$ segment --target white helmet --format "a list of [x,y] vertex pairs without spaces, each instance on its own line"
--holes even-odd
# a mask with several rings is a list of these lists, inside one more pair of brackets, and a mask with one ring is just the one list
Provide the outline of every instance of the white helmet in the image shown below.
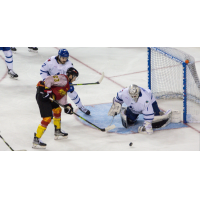
[[141,89],[140,91],[140,89],[137,85],[131,84],[129,87],[129,93],[131,97],[132,97],[135,102],[137,102],[140,94]]

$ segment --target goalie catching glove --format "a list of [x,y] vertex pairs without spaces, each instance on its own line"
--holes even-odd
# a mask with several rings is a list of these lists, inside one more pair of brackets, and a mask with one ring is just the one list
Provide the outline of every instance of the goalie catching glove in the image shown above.
[[64,112],[67,114],[71,114],[69,115],[73,114],[73,106],[72,108],[71,104],[68,104],[64,105]]
[[122,105],[119,103],[115,101],[115,96],[113,99],[113,103],[108,113],[108,116],[112,116],[113,117],[119,114],[121,110]]

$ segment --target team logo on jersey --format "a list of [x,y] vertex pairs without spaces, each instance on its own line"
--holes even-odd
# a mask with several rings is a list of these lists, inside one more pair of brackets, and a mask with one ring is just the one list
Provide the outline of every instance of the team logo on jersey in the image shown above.
[[148,101],[145,102],[148,103]]
[[52,60],[50,59],[48,59],[48,62]]
[[67,95],[66,94],[66,92],[62,89],[61,89],[57,92],[59,92],[61,96]]

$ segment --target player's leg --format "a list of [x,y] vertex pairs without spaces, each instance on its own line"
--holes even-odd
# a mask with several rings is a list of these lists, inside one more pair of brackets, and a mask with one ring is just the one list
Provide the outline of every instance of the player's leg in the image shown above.
[[3,47],[3,51],[5,56],[5,61],[8,69],[8,73],[11,77],[12,78],[17,78],[18,76],[13,70],[13,59],[12,50],[11,52],[10,47]]
[[52,102],[51,104],[52,104],[53,117],[53,121],[55,129],[54,136],[55,134],[55,138],[54,138],[55,140],[59,138],[59,136],[61,136],[65,138],[69,137],[68,136],[68,133],[66,133],[62,130],[61,129],[61,111],[62,111],[60,107],[56,103]]
[[121,114],[120,112],[122,124],[125,128],[127,128],[135,123],[139,115],[140,114],[135,114],[131,111],[129,107],[128,108],[122,107]]
[[90,115],[90,111],[83,106],[79,96],[76,91],[71,91],[73,92],[68,92],[68,95],[78,108],[84,113],[88,115]]
[[46,130],[49,124],[50,123],[53,116],[52,113],[52,108],[50,100],[46,101],[42,101],[41,96],[40,98],[39,88],[36,95],[36,99],[39,107],[41,118],[42,116],[42,120],[37,129],[36,133],[34,134],[33,147],[34,148],[38,148],[38,147],[42,148],[46,148],[46,144],[41,141],[41,138]]

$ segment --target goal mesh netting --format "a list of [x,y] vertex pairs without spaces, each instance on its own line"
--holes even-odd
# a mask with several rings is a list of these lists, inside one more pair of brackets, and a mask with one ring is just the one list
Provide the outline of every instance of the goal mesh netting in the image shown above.
[[[200,83],[198,75],[196,69],[195,65],[195,61],[193,57],[184,52],[174,48],[164,47],[148,47],[148,79],[149,89],[151,89],[156,99],[183,99],[183,116],[184,122],[188,122],[199,123],[200,121]],[[189,59],[189,62],[186,66],[185,61]]]

